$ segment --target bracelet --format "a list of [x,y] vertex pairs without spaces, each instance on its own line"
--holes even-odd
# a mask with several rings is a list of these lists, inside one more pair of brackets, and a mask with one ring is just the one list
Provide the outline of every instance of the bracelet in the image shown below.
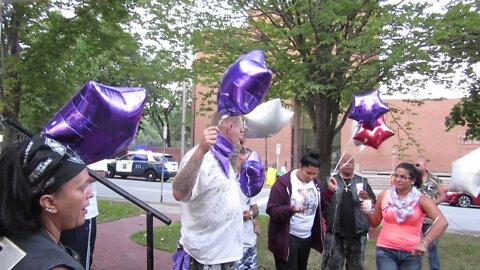
[[426,234],[423,238],[425,241],[425,239],[431,241],[429,242],[434,242],[430,239],[432,238],[429,238]]
[[427,242],[426,241],[422,239],[421,242],[425,247],[428,251],[429,246]]

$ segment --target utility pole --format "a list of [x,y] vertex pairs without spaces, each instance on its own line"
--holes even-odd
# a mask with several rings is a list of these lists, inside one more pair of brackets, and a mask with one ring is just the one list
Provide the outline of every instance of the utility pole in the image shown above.
[[186,125],[185,121],[186,115],[186,94],[187,82],[185,81],[183,82],[182,93],[182,106],[181,125],[181,159],[182,161],[185,151],[185,141]]
[[163,127],[163,147],[162,164],[161,183],[160,189],[161,193],[160,198],[160,203],[163,203],[163,185],[165,173],[166,165],[167,161],[166,154],[166,140],[168,133],[167,127],[165,124]]

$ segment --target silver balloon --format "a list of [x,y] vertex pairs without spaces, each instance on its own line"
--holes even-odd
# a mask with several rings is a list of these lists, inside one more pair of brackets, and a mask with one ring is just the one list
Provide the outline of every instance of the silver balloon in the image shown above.
[[294,113],[291,111],[282,107],[281,100],[279,99],[274,99],[259,105],[252,111],[244,116],[245,122],[245,138],[262,138],[274,136],[276,134],[289,122],[292,117]]
[[478,166],[478,162],[480,159],[480,147],[466,155],[452,162],[452,170],[450,184],[450,188],[451,190],[468,192],[473,195],[477,195],[480,190],[480,166]]

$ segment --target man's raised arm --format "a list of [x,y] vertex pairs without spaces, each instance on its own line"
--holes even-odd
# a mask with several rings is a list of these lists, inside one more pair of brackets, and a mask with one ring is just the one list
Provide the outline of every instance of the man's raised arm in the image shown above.
[[199,170],[203,160],[204,155],[210,150],[211,145],[215,144],[217,135],[220,130],[215,126],[211,126],[204,130],[202,138],[197,148],[185,165],[179,171],[174,179],[172,186],[173,192],[173,197],[178,201],[187,201],[190,199],[194,185],[195,185]]

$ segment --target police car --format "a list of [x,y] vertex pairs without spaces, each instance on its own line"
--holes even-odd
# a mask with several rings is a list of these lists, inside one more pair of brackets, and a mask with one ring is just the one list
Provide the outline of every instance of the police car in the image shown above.
[[107,177],[113,178],[117,175],[123,178],[131,176],[143,176],[148,181],[154,181],[162,178],[162,170],[163,172],[163,179],[166,180],[176,175],[178,168],[178,163],[174,161],[172,156],[167,154],[157,153],[149,151],[133,151],[124,156],[117,159],[107,164],[108,170]]

